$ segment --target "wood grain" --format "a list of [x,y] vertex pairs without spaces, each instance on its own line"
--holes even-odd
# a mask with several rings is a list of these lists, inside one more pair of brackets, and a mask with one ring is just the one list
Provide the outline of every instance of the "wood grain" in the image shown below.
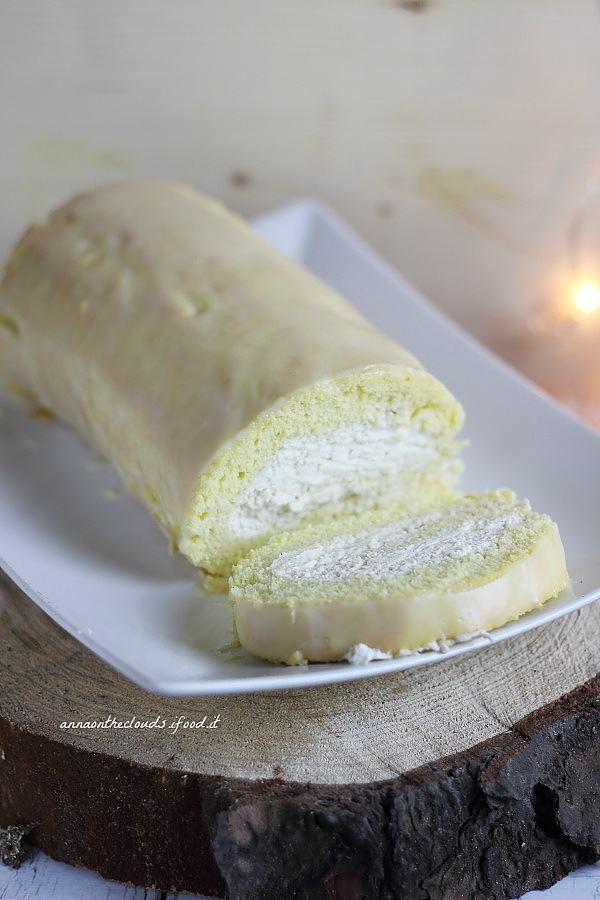
[[362,235],[436,302],[485,339],[521,332],[533,301],[555,287],[564,275],[567,229],[598,151],[598,19],[590,0],[507,0],[503,3],[430,0],[340,0],[300,5],[294,0],[264,0],[250,17],[245,0],[216,4],[210,0],[106,0],[101,4],[65,4],[33,0],[7,5],[0,36],[0,80],[12,89],[4,94],[6,126],[0,150],[0,257],[4,257],[23,227],[72,194],[108,180],[162,175],[196,184],[246,215],[254,215],[302,196],[318,197],[339,211]]
[[[599,793],[600,755],[597,742],[600,653],[600,604],[592,605],[527,635],[422,669],[335,686],[246,696],[178,699],[148,695],[113,671],[54,624],[11,583],[3,579],[0,624],[0,824],[39,821],[31,840],[51,855],[123,882],[237,898],[410,897],[507,897],[550,884],[570,870],[600,855],[600,825],[589,811],[589,794]],[[131,727],[61,728],[61,722],[112,722]],[[134,728],[136,722],[165,721],[164,727]],[[183,722],[203,722],[204,728],[184,728]]]
[[[171,698],[151,696],[113,671],[54,624],[35,605],[4,583],[5,605],[1,621],[2,714],[21,727],[28,728],[76,749],[112,754],[127,759],[143,758],[146,765],[162,766],[168,758],[181,770],[194,771],[201,750],[204,774],[245,778],[281,777],[288,781],[324,783],[364,783],[396,776],[445,756],[456,754],[509,729],[514,722],[566,692],[586,682],[600,671],[600,645],[595,637],[599,632],[600,606],[591,606],[508,642],[428,667],[347,684],[231,697]],[[60,731],[62,721],[105,721],[110,715],[123,722],[134,716],[141,722],[164,718],[168,725],[162,729],[109,729]],[[218,729],[179,729],[174,734],[170,726],[182,715],[188,722],[211,721],[220,714]]]

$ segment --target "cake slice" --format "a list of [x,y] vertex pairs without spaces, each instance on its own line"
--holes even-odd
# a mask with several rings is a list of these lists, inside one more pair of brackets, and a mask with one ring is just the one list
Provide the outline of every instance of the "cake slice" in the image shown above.
[[479,495],[449,496],[400,516],[389,509],[368,514],[353,523],[339,523],[279,535],[235,565],[229,582],[239,642],[248,652],[275,662],[340,661],[359,643],[390,654],[482,630],[493,629],[528,612],[559,593],[568,583],[564,553],[557,527],[549,517],[532,511],[527,501],[517,500],[511,492],[503,490]]
[[227,576],[236,560],[280,531],[354,515],[384,503],[406,503],[451,489],[459,471],[457,434],[463,422],[463,410],[449,391],[400,345],[371,326],[349,303],[295,262],[273,249],[218,203],[184,186],[149,181],[104,186],[75,198],[25,233],[7,264],[0,292],[0,380],[26,391],[98,449],[114,466],[128,488],[149,510],[181,553],[215,580]]

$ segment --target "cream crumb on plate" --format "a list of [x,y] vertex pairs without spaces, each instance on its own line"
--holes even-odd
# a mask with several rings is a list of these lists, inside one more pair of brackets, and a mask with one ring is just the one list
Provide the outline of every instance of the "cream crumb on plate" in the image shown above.
[[447,653],[449,649],[457,644],[468,643],[480,637],[492,642],[493,638],[490,632],[479,629],[467,634],[458,634],[452,639],[443,639],[428,642],[422,646],[412,649],[402,649],[394,653],[383,651],[377,648],[373,648],[363,643],[358,643],[354,645],[343,655],[342,659],[352,665],[364,665],[376,661],[395,659],[400,659],[425,653]]

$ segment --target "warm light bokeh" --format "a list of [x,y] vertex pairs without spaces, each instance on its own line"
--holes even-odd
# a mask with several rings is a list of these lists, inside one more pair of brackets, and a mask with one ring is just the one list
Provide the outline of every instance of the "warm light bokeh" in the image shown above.
[[598,287],[589,282],[583,282],[574,286],[572,295],[574,304],[579,311],[585,314],[591,314],[600,308],[600,291]]

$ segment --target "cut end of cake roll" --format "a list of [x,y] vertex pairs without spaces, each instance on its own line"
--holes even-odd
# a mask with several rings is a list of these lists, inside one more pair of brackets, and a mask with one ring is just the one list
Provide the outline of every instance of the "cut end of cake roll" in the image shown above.
[[384,505],[409,505],[451,491],[462,468],[457,456],[462,445],[455,439],[464,419],[462,408],[442,384],[425,371],[410,367],[374,365],[319,382],[279,400],[227,444],[201,476],[178,545],[186,556],[210,573],[229,573],[233,564],[276,534],[319,523],[349,518]]
[[549,517],[532,511],[527,501],[518,501],[510,491],[499,491],[478,495],[444,498],[406,514],[378,511],[358,518],[352,526],[337,524],[280,535],[236,564],[229,582],[236,627],[241,645],[253,655],[284,664],[341,660],[358,643],[392,654],[417,649],[433,641],[451,640],[461,635],[494,629],[545,603],[568,585],[564,552],[557,527]]
[[202,570],[213,588],[229,575],[233,562],[278,532],[357,513],[420,491],[427,496],[452,485],[458,472],[456,435],[464,417],[459,403],[405,348],[373,327],[354,307],[322,281],[260,239],[246,224],[219,204],[185,186],[156,182],[134,182],[103,186],[76,197],[26,232],[8,261],[0,288],[0,382],[13,382],[76,431],[112,463],[128,489],[156,519],[174,547]]

